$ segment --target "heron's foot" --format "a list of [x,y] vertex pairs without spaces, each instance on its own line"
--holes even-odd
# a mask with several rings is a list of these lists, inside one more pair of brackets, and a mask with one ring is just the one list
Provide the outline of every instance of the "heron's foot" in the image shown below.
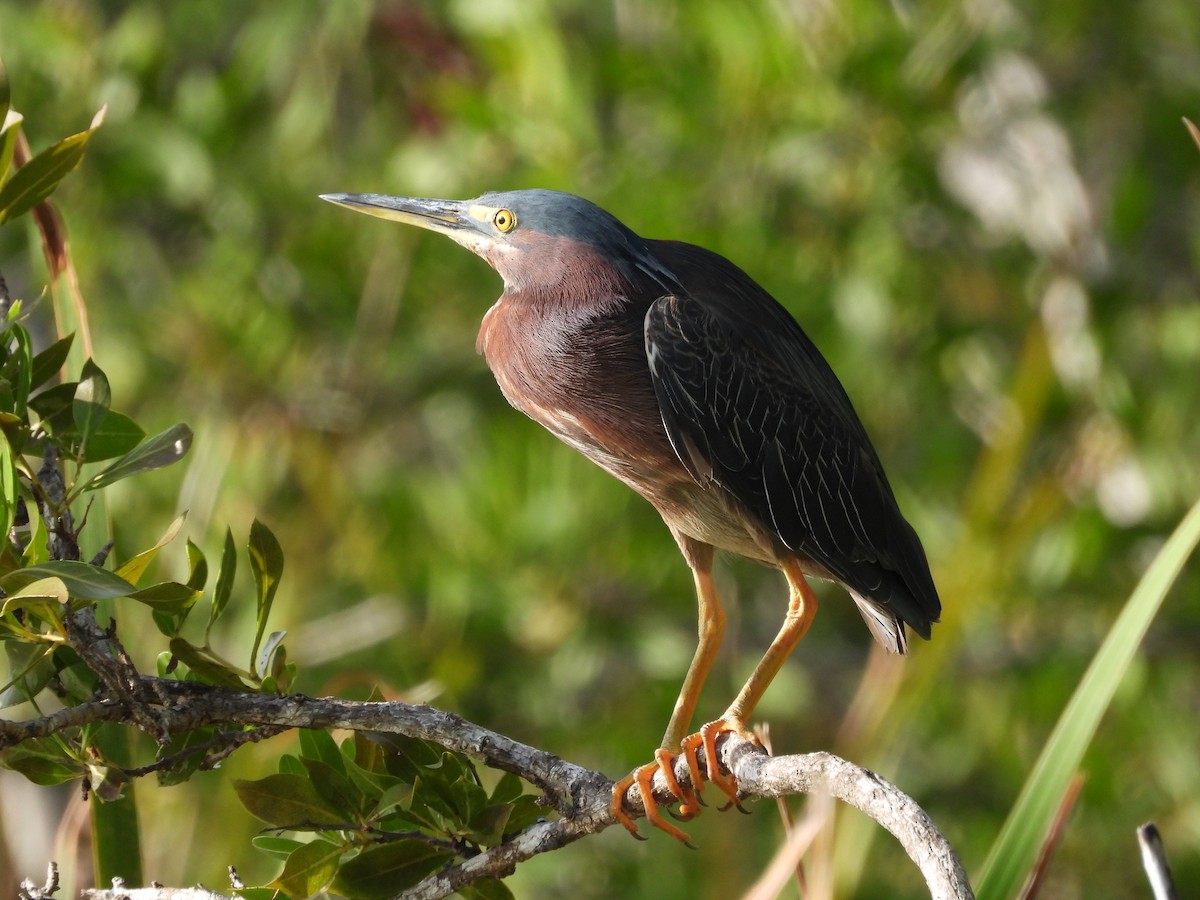
[[735,774],[723,772],[715,743],[720,734],[728,732],[735,733],[756,744],[760,743],[739,719],[726,716],[703,725],[700,731],[683,739],[681,752],[689,762],[689,769],[698,792],[703,790],[703,782],[697,779],[697,762],[698,750],[703,752],[707,779],[726,795],[730,802],[720,809],[725,810],[732,806],[744,814],[750,812],[742,805]]
[[[635,823],[624,809],[624,797],[629,788],[636,785],[645,810],[648,823],[692,848],[689,834],[664,819],[654,798],[652,785],[655,775],[661,772],[669,790],[679,803],[678,813],[668,810],[677,820],[686,821],[698,816],[704,803],[702,796],[705,778],[713,783],[730,800],[721,810],[734,806],[743,813],[748,813],[741,803],[735,775],[722,771],[716,745],[719,734],[726,732],[736,733],[758,744],[758,741],[741,722],[730,718],[722,718],[706,724],[696,733],[683,738],[678,754],[662,748],[656,751],[654,761],[636,768],[628,775],[614,784],[611,801],[612,814],[634,837],[644,840]],[[684,787],[675,776],[674,765],[679,756],[683,757],[689,773],[690,787]],[[700,764],[701,753],[704,760],[703,773]]]
[[[624,797],[629,788],[636,785],[643,804],[648,822],[687,846],[694,849],[688,834],[664,819],[654,798],[652,784],[655,774],[661,772],[671,793],[680,803],[679,812],[671,814],[681,821],[687,821],[700,813],[700,798],[693,788],[684,788],[675,776],[674,765],[677,755],[661,748],[655,752],[654,761],[636,768],[629,774],[614,784],[611,799],[611,812],[618,822],[636,838],[644,840],[633,820],[624,810]],[[694,785],[699,785],[698,774],[699,770],[694,751],[687,761]]]

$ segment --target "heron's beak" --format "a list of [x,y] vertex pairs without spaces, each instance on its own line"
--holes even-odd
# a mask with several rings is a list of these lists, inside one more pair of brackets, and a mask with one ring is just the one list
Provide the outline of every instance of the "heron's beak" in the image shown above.
[[464,230],[478,232],[478,226],[472,217],[465,215],[468,205],[458,201],[402,197],[374,194],[354,194],[333,193],[320,195],[320,199],[377,217],[423,228],[458,238]]

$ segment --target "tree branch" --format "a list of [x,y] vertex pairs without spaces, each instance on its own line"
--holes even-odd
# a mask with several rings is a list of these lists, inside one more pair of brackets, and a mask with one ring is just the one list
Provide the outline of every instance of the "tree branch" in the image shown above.
[[127,888],[119,879],[115,879],[111,889],[84,889],[80,895],[87,900],[230,900],[227,896],[201,886],[189,888],[171,887],[158,885],[142,888]]
[[973,894],[962,863],[936,825],[914,800],[877,774],[831,754],[823,752],[777,757],[766,756],[749,742],[739,739],[726,743],[722,749],[722,760],[737,776],[740,790],[750,796],[770,798],[823,791],[865,813],[893,835],[924,876],[932,898],[972,898]]
[[[299,695],[281,696],[237,691],[191,682],[142,677],[139,685],[119,699],[108,697],[20,724],[0,719],[0,750],[71,726],[126,717],[156,737],[164,730],[174,733],[207,725],[238,725],[271,728],[343,729],[398,734],[428,740],[471,757],[489,767],[516,774],[541,790],[562,818],[538,822],[503,843],[433,875],[403,895],[424,900],[442,897],[483,877],[504,877],[520,862],[616,824],[609,807],[613,782],[601,773],[586,769],[432,707],[395,702],[359,702]],[[960,861],[938,829],[914,801],[878,775],[825,752],[769,758],[761,748],[735,735],[722,735],[719,748],[723,764],[736,775],[740,789],[748,797],[774,798],[823,790],[867,814],[895,836],[922,873],[934,900],[959,900],[973,897]],[[155,708],[130,717],[124,707],[132,694]],[[655,798],[664,805],[674,802],[660,774],[653,783]],[[644,813],[640,797],[633,789],[626,797],[626,808],[634,817]],[[687,766],[680,759],[675,774],[683,785],[690,784]]]

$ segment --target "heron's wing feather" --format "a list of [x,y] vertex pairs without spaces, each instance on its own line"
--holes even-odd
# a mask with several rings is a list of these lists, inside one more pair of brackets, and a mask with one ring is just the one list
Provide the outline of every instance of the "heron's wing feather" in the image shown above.
[[713,479],[732,493],[791,550],[817,563],[867,602],[881,604],[925,635],[941,609],[918,538],[901,515],[881,465],[846,394],[827,363],[791,316],[740,270],[721,257],[687,245],[661,244],[679,256],[667,260],[685,290],[661,297],[651,305],[644,320],[647,355],[665,429],[685,466],[700,483]]
[[877,560],[879,553],[863,520],[879,521],[884,500],[868,455],[863,454],[843,423],[814,394],[809,373],[784,371],[776,361],[755,352],[693,298],[663,296],[651,306],[645,321],[648,360],[665,427],[680,459],[699,482],[716,479],[773,529],[785,545],[824,564],[839,560]]

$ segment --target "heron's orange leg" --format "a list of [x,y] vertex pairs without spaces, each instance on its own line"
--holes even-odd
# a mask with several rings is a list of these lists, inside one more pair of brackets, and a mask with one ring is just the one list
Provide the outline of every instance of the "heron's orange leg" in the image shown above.
[[[622,808],[622,798],[630,786],[637,785],[650,823],[687,844],[690,840],[684,832],[662,819],[652,798],[651,785],[655,772],[662,771],[673,794],[682,802],[681,812],[685,819],[698,814],[703,784],[698,762],[698,753],[703,751],[707,778],[721,790],[738,809],[742,809],[735,777],[722,773],[716,746],[718,735],[728,731],[757,742],[745,723],[779,670],[809,628],[817,611],[817,598],[799,565],[791,560],[780,565],[789,584],[789,604],[785,620],[774,640],[723,716],[704,725],[699,732],[683,737],[694,713],[701,687],[716,655],[725,620],[711,578],[711,547],[705,565],[693,564],[700,609],[700,641],[655,762],[642,766],[613,786],[612,813],[632,834],[639,837],[636,826]],[[686,792],[674,777],[672,766],[677,754],[674,748],[685,756],[694,789]]]
[[718,652],[726,621],[712,578],[713,547],[689,542],[684,552],[692,567],[698,602],[698,645],[683,683],[659,750],[655,754],[655,762],[641,766],[614,785],[611,804],[613,815],[632,834],[638,837],[637,827],[623,809],[623,796],[632,785],[637,785],[645,807],[648,822],[687,844],[690,840],[686,834],[662,818],[653,799],[651,785],[655,772],[661,771],[671,791],[682,803],[680,814],[684,820],[699,814],[701,781],[695,748],[685,755],[693,785],[692,790],[684,790],[674,776],[673,762],[683,747],[683,738],[688,730],[698,702],[702,687]]
[[734,730],[745,736],[750,735],[745,723],[787,658],[809,629],[817,610],[817,598],[799,565],[792,560],[780,565],[790,586],[789,606],[781,629],[733,702],[718,721],[725,721]]
[[699,732],[684,739],[683,746],[693,752],[699,747],[703,750],[708,778],[729,798],[731,803],[741,809],[735,778],[722,774],[716,748],[716,739],[722,732],[731,731],[758,743],[745,723],[787,658],[808,630],[817,611],[817,598],[798,564],[790,560],[781,566],[789,585],[789,607],[781,629],[733,702],[720,718],[704,725]]

